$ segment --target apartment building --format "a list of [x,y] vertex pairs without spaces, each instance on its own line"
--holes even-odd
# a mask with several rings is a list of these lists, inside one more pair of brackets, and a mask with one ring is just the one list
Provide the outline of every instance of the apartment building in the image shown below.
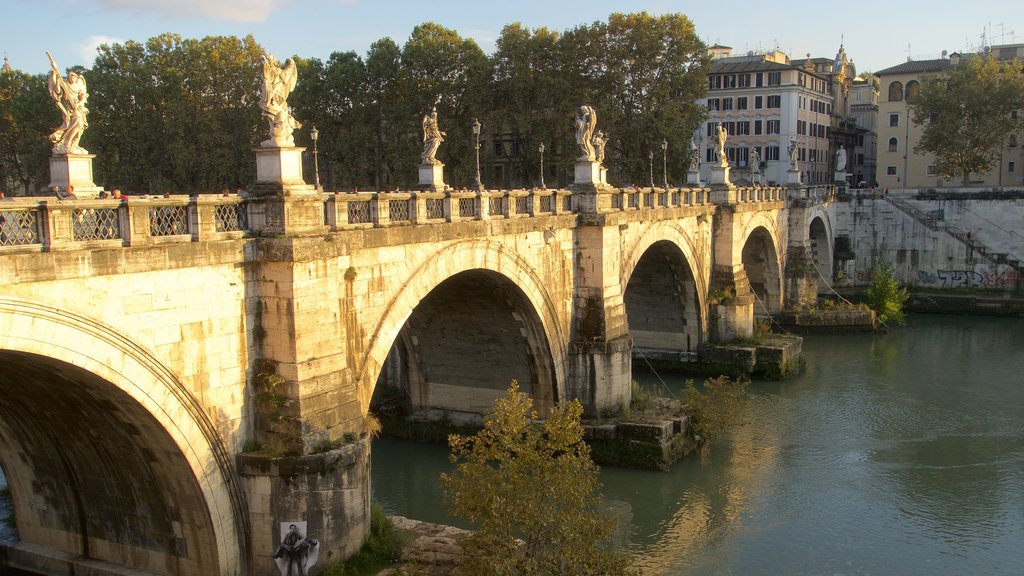
[[[958,179],[946,180],[936,171],[934,155],[916,152],[914,148],[920,141],[922,127],[910,121],[908,102],[920,89],[922,79],[931,75],[940,74],[959,64],[962,58],[977,56],[953,53],[946,57],[944,51],[942,59],[909,61],[876,72],[880,85],[880,98],[878,106],[878,181],[880,186],[891,188],[921,188],[969,185],[978,186],[1020,186],[1024,181],[1024,153],[1017,138],[1008,135],[997,166],[987,174],[971,174],[965,184]],[[1024,58],[1024,44],[991,46],[985,50],[1001,60]]]
[[[781,184],[787,182],[786,173],[790,166],[787,149],[791,139],[796,141],[801,181],[808,184],[831,183],[834,176],[834,152],[842,142],[850,151],[860,130],[842,125],[848,116],[848,96],[855,70],[841,47],[835,59],[821,58],[794,60],[781,51],[732,56],[730,47],[717,44],[708,48],[714,59],[708,78],[708,93],[703,102],[708,108],[709,118],[694,136],[702,154],[701,179],[708,180],[712,163],[717,161],[717,152],[710,138],[719,123],[723,124],[729,135],[724,149],[732,169],[731,180],[737,183],[759,182],[769,184]],[[761,164],[758,175],[750,169],[754,151]],[[837,142],[835,133],[844,133],[844,139]],[[851,141],[846,132],[854,134]]]

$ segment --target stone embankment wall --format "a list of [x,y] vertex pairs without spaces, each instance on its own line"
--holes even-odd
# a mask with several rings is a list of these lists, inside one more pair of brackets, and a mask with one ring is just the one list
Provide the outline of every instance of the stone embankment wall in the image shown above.
[[1020,272],[1024,255],[1024,237],[1021,226],[1024,221],[1024,192],[984,193],[933,193],[906,191],[885,193],[854,191],[837,203],[834,284],[838,286],[861,286],[869,284],[874,267],[884,262],[889,263],[901,284],[920,288],[949,289],[965,288],[1005,290],[1021,289]]

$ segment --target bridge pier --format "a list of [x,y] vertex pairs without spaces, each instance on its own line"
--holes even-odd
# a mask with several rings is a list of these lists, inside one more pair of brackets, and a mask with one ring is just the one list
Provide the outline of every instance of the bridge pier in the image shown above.
[[753,321],[755,297],[742,260],[742,243],[746,238],[736,236],[739,226],[736,210],[737,202],[737,187],[727,181],[712,185],[712,201],[719,206],[713,222],[713,261],[711,277],[708,317],[708,336],[711,341],[724,342],[750,337],[753,333]]

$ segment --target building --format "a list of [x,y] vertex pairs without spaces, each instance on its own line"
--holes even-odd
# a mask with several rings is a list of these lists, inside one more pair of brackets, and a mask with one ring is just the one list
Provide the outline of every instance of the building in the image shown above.
[[847,170],[852,173],[851,185],[869,187],[877,181],[877,140],[879,100],[877,77],[869,75],[855,78],[851,85],[850,108],[850,117],[864,132],[858,135],[856,145],[849,155],[850,161]]
[[[706,181],[710,176],[711,163],[717,161],[717,152],[710,138],[719,123],[723,124],[729,134],[725,149],[732,170],[732,181],[740,183],[755,181],[768,184],[785,184],[790,164],[787,151],[790,140],[795,140],[801,181],[807,184],[832,183],[834,176],[834,157],[840,143],[850,149],[864,129],[844,124],[849,118],[847,101],[855,70],[841,46],[835,59],[820,58],[791,61],[788,55],[780,51],[733,56],[729,47],[716,44],[708,49],[714,59],[708,77],[708,93],[703,103],[708,107],[709,118],[694,136],[702,152],[701,178]],[[754,174],[750,164],[754,151],[760,162],[759,174]]]
[[[1016,138],[1008,137],[998,167],[987,174],[971,174],[966,184],[956,179],[947,181],[936,171],[934,155],[915,152],[914,147],[919,143],[923,128],[910,120],[907,101],[919,91],[922,79],[931,75],[940,74],[959,63],[962,55],[954,53],[946,57],[945,51],[940,59],[910,61],[876,72],[880,85],[878,143],[878,181],[880,186],[890,188],[912,188],[957,186],[961,185],[1000,186],[1021,185],[1024,166],[1024,154]],[[985,48],[1001,60],[1024,57],[1024,43]]]

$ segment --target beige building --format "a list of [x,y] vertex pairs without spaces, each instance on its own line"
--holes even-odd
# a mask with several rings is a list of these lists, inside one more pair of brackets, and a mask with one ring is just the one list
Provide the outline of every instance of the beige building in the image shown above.
[[[961,56],[955,52],[948,57],[932,60],[909,61],[877,72],[880,83],[880,98],[878,106],[878,183],[883,188],[921,188],[959,186],[964,184],[958,179],[946,180],[936,171],[934,155],[915,152],[914,148],[920,141],[922,127],[910,121],[907,100],[919,92],[922,78],[944,72],[959,63]],[[999,165],[987,174],[971,174],[967,185],[984,186],[1020,186],[1023,182],[1024,154],[1017,138],[1010,136],[1000,156]],[[992,46],[991,51],[1000,59],[1024,58],[1024,44]]]
[[[835,59],[821,58],[794,60],[781,51],[732,56],[730,47],[715,44],[708,49],[714,60],[708,76],[708,93],[703,102],[709,110],[709,118],[694,135],[701,152],[701,179],[706,181],[710,176],[711,163],[717,161],[717,154],[711,136],[719,123],[729,132],[725,152],[732,168],[732,181],[739,183],[757,182],[768,184],[785,184],[790,165],[787,150],[790,141],[795,140],[801,181],[807,184],[832,183],[834,176],[834,156],[839,144],[844,144],[849,152],[859,130],[844,123],[849,117],[849,92],[855,69],[841,47]],[[760,171],[754,174],[751,163],[755,156],[760,162]],[[847,171],[852,172],[852,162],[847,164]]]

